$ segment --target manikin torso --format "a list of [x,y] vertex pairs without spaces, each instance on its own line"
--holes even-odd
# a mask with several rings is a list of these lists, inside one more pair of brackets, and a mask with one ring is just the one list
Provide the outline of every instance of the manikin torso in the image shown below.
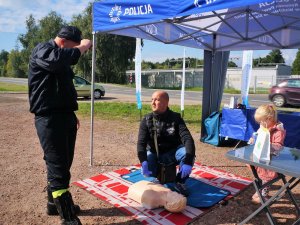
[[128,197],[143,205],[146,209],[152,209],[162,207],[171,212],[180,212],[185,209],[187,200],[184,196],[176,192],[174,192],[160,184],[153,183],[148,181],[140,181],[133,184],[129,187],[128,193]]

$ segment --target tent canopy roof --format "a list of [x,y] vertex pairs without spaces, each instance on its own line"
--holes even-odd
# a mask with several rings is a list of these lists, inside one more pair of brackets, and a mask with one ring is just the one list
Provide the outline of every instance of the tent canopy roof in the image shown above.
[[105,0],[93,3],[93,31],[127,36],[162,42],[166,44],[175,44],[195,48],[220,51],[233,50],[247,50],[300,48],[300,0],[278,0],[274,1],[262,0],[178,0],[154,0],[150,1],[146,0]]

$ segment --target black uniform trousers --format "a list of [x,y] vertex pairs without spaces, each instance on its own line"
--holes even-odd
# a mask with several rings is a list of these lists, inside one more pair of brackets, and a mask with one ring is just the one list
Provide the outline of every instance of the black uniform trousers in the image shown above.
[[44,153],[44,159],[46,163],[47,171],[47,176],[48,184],[50,184],[51,192],[55,191],[69,188],[69,184],[71,176],[70,171],[71,166],[73,161],[75,144],[76,140],[77,130],[77,120],[76,116],[74,112],[68,113],[52,113],[48,115],[35,115],[35,124],[37,131],[38,136]]

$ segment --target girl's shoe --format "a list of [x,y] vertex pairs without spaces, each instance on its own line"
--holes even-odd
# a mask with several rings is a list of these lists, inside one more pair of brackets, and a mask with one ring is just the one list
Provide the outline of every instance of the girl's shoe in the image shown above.
[[[252,203],[256,204],[260,204],[261,203],[259,195],[258,196],[257,191],[252,197]],[[270,196],[266,195],[261,196],[263,197],[264,202],[265,202],[270,198],[268,197]]]

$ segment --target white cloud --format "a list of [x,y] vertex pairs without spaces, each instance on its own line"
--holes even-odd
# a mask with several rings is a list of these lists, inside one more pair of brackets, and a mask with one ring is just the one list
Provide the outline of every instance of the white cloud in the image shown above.
[[39,20],[47,15],[51,11],[55,11],[65,20],[69,22],[73,15],[76,15],[82,12],[88,5],[92,1],[78,0],[59,0],[61,1],[53,0],[6,0],[0,0],[0,12],[1,16],[0,25],[0,32],[13,32],[20,33],[24,32],[26,27],[25,22],[29,15],[32,14],[36,20]]

